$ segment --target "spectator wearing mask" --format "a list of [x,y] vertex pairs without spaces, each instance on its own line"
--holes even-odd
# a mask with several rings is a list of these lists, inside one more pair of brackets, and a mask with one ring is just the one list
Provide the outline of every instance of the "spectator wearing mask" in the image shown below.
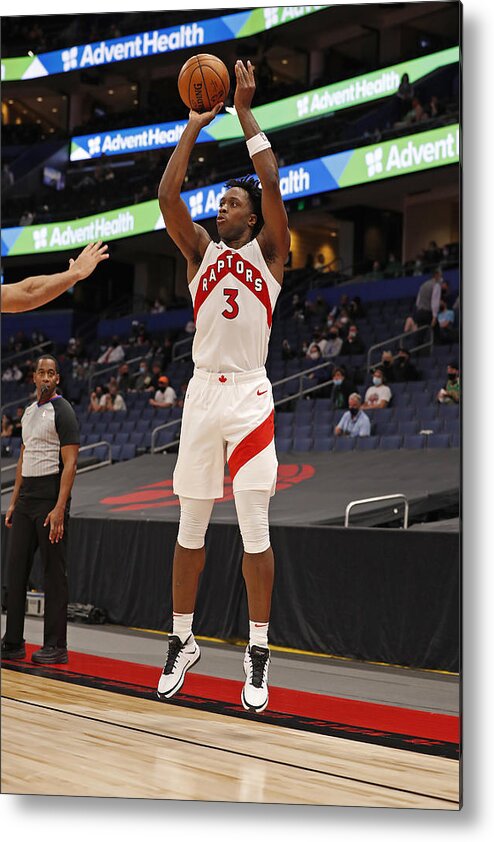
[[118,388],[120,392],[124,393],[128,391],[131,386],[132,379],[132,375],[130,374],[129,367],[128,363],[123,363],[119,369],[117,380]]
[[99,412],[104,411],[106,404],[106,391],[101,385],[97,385],[91,394],[88,409],[89,412]]
[[326,357],[331,358],[338,356],[341,353],[343,342],[339,335],[339,330],[337,326],[333,325],[330,329],[325,354]]
[[163,375],[159,378],[158,387],[155,393],[154,398],[150,398],[149,403],[153,407],[162,409],[174,406],[177,399],[176,391],[169,385],[169,378],[165,375]]
[[402,382],[415,381],[419,379],[418,372],[417,370],[411,361],[411,356],[408,350],[401,347],[398,351],[397,355],[394,359],[393,366],[394,382]]
[[350,325],[347,337],[343,342],[341,352],[342,355],[346,356],[359,355],[365,352],[365,346],[359,335],[357,325]]
[[97,361],[100,364],[105,364],[120,363],[125,357],[125,353],[123,348],[119,341],[118,337],[114,335],[109,345]]
[[321,357],[326,357],[327,355],[326,351],[328,346],[328,342],[320,331],[316,330],[314,332],[312,341],[309,345],[307,352],[307,357],[311,359],[315,359],[315,355],[313,355],[314,348],[318,346]]
[[390,403],[392,396],[391,389],[384,382],[384,375],[382,368],[378,367],[373,370],[372,383],[367,390],[365,396],[365,400],[361,407],[364,409],[379,409],[386,408]]
[[394,375],[393,362],[394,358],[392,352],[388,350],[384,350],[382,353],[380,366],[383,372],[384,376],[384,380],[389,383],[390,382],[394,382]]
[[446,344],[458,341],[458,330],[456,330],[454,326],[455,322],[455,314],[453,309],[448,308],[447,302],[443,299],[441,299],[437,320],[439,325],[439,339],[441,343]]
[[348,405],[348,399],[353,390],[353,386],[347,378],[345,369],[340,367],[336,367],[333,372],[332,383],[328,395],[331,400],[333,408],[338,409],[345,409]]
[[104,401],[102,405],[102,411],[126,411],[127,409],[123,396],[119,393],[117,383],[111,383],[108,392],[104,397]]
[[454,403],[458,404],[460,400],[460,383],[459,368],[457,362],[449,362],[447,370],[447,381],[445,387],[439,390],[437,397],[438,402],[443,404],[450,403]]
[[346,435],[353,437],[361,437],[370,436],[371,430],[371,423],[369,418],[366,413],[362,411],[362,399],[358,393],[351,393],[348,399],[348,409],[343,415],[339,422],[336,426],[334,432],[336,436]]
[[306,359],[312,360],[314,366],[323,361],[322,356],[321,350],[319,346],[316,342],[312,342],[306,351],[305,355]]
[[141,360],[139,366],[139,370],[134,376],[132,383],[132,389],[138,391],[145,391],[152,390],[152,376],[149,370],[149,366],[145,360]]

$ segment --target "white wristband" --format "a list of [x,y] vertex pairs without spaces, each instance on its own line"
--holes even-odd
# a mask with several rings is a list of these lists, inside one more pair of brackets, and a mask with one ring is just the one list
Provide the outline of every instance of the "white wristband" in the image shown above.
[[261,131],[256,135],[246,141],[246,143],[249,155],[251,158],[259,152],[271,147],[271,145],[265,134]]

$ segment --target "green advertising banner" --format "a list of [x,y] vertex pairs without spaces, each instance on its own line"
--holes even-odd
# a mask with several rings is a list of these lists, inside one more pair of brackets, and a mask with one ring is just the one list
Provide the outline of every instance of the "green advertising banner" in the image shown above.
[[[460,144],[459,125],[455,124],[423,132],[286,166],[280,168],[280,189],[283,199],[287,200],[374,182],[385,179],[457,163],[460,157]],[[109,241],[151,232],[165,228],[157,200],[150,201],[79,219],[42,225],[8,228],[2,230],[2,256],[8,256],[74,250],[96,240]],[[216,217],[220,199],[226,188],[222,182],[185,191],[181,195],[195,221]]]

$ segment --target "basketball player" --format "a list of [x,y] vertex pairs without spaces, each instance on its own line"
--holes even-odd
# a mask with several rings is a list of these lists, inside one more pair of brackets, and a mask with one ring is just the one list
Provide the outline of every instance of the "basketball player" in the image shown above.
[[260,184],[255,178],[230,180],[218,206],[217,227],[221,242],[214,242],[203,227],[193,222],[180,193],[186,175],[189,159],[200,130],[214,119],[224,103],[205,113],[190,112],[188,124],[167,166],[159,187],[159,202],[168,232],[187,260],[187,276],[194,307],[196,330],[193,346],[194,373],[185,396],[179,453],[174,474],[174,492],[180,497],[180,523],[173,564],[173,627],[169,642],[168,655],[158,687],[159,698],[170,698],[182,687],[186,672],[200,659],[200,650],[193,636],[192,624],[199,578],[205,562],[204,539],[215,499],[223,496],[224,464],[228,462],[244,549],[242,569],[247,591],[249,618],[249,641],[244,658],[245,684],[240,698],[245,709],[260,712],[268,705],[268,631],[275,564],[269,536],[268,507],[276,486],[277,461],[274,443],[274,407],[271,386],[264,367],[267,356],[273,309],[280,291],[290,242],[287,217],[281,196],[277,161],[250,108],[255,90],[254,67],[237,60],[234,104]]
[[1,297],[1,312],[9,313],[29,311],[41,306],[57,297],[77,283],[90,275],[101,261],[108,259],[107,246],[100,242],[88,244],[75,260],[70,258],[69,267],[66,271],[49,275],[44,275],[29,277],[19,282],[2,286]]

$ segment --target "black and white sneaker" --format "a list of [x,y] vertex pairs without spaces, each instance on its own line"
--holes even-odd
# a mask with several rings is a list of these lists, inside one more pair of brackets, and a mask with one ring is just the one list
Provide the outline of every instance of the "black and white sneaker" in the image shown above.
[[263,711],[267,706],[269,697],[268,690],[268,670],[270,658],[269,649],[255,645],[251,647],[247,646],[244,659],[244,669],[246,676],[246,681],[242,690],[241,699],[243,707],[247,710],[258,712]]
[[184,681],[187,670],[200,660],[200,649],[191,633],[183,644],[179,637],[175,635],[169,635],[169,645],[167,659],[157,689],[157,694],[159,698],[170,698],[180,689]]

